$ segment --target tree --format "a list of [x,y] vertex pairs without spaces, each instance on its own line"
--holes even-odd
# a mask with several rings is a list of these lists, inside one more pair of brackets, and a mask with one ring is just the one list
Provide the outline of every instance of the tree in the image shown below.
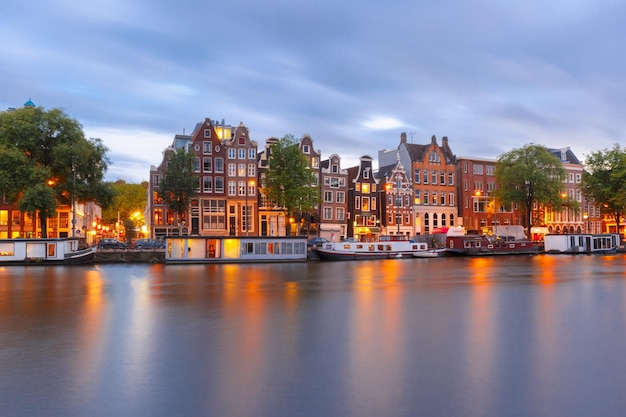
[[146,208],[148,183],[144,181],[141,184],[127,183],[123,180],[119,180],[109,185],[114,193],[114,196],[111,205],[104,210],[102,214],[103,220],[108,223],[113,223],[118,221],[118,219],[126,219],[131,217],[131,215],[137,212],[144,213]]
[[593,200],[607,212],[612,214],[616,220],[617,231],[620,231],[620,218],[626,211],[626,148],[622,148],[617,144],[611,149],[607,149],[593,152],[587,156],[585,163],[586,170],[583,172],[582,183],[581,187],[585,196]]
[[297,212],[309,212],[314,210],[320,201],[320,193],[319,186],[315,185],[315,177],[307,158],[299,151],[298,144],[293,135],[288,134],[270,146],[268,164],[268,169],[262,184],[262,191],[267,196],[268,200],[285,209],[288,215],[292,215]]
[[195,154],[188,152],[183,149],[179,149],[169,157],[165,174],[163,179],[159,184],[159,195],[172,211],[178,215],[178,222],[182,223],[189,208],[192,197],[195,195],[198,188],[199,181],[198,177],[194,173]]
[[518,203],[525,209],[525,226],[529,228],[533,226],[532,211],[533,205],[537,203],[542,206],[557,209],[568,203],[561,198],[561,194],[566,173],[559,159],[550,153],[545,146],[530,144],[519,149],[515,149],[504,154],[499,157],[496,164],[496,180],[500,186],[497,195],[498,200],[504,204]]
[[[47,111],[40,107],[26,107],[16,110],[0,112],[0,146],[3,152],[0,164],[0,184],[2,190],[12,203],[16,203],[21,207],[28,208],[27,212],[39,212],[42,231],[42,237],[47,237],[46,220],[54,211],[47,197],[39,198],[32,196],[33,190],[37,190],[47,196],[62,204],[70,204],[75,199],[79,201],[95,201],[105,208],[111,201],[112,193],[103,180],[109,161],[106,155],[108,151],[100,139],[85,139],[81,125],[75,120],[70,118],[59,109],[54,109]],[[44,190],[43,186],[49,187],[53,192],[51,196],[49,192]]]

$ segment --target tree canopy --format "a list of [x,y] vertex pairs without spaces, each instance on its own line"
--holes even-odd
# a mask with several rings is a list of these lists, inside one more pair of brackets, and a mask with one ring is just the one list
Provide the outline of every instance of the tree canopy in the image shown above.
[[114,223],[120,220],[130,219],[135,213],[140,212],[139,220],[142,220],[146,208],[147,198],[148,182],[142,182],[141,184],[127,183],[123,180],[118,180],[110,185],[114,195],[111,205],[103,210],[102,216],[105,223]]
[[184,149],[180,149],[171,154],[167,162],[167,166],[164,177],[158,185],[159,189],[158,194],[166,205],[175,213],[177,213],[179,222],[183,220],[186,212],[188,211],[192,198],[196,193],[199,187],[198,176],[194,174],[194,170],[195,154],[188,152]]
[[315,181],[315,177],[308,160],[299,150],[298,143],[293,135],[288,134],[270,146],[267,172],[262,181],[262,191],[270,201],[287,211],[287,215],[291,215],[297,212],[312,212],[320,202],[320,191],[319,186]]
[[[69,117],[60,109],[45,110],[40,107],[26,107],[15,110],[0,112],[0,150],[2,154],[0,161],[0,191],[13,203],[19,204],[22,210],[33,213],[39,211],[43,237],[47,237],[46,218],[55,213],[57,203],[70,204],[74,198],[78,201],[94,201],[105,208],[112,200],[112,192],[103,179],[109,163],[107,155],[108,150],[99,139],[86,139],[81,126],[76,120]],[[48,186],[53,192],[43,191],[42,186]]]
[[560,160],[549,152],[545,146],[530,144],[518,149],[515,149],[503,154],[498,158],[496,165],[496,180],[500,186],[497,195],[498,200],[504,204],[517,203],[524,208],[525,216],[525,226],[529,228],[533,226],[535,222],[532,218],[532,208],[535,203],[547,207],[558,209],[565,203],[560,195],[563,190],[563,182],[566,176],[566,172]]
[[585,163],[586,169],[583,173],[581,189],[586,196],[594,200],[596,204],[602,206],[602,210],[613,215],[617,223],[617,230],[620,230],[620,218],[626,211],[626,149],[616,144],[612,149],[606,149],[593,152],[587,156]]

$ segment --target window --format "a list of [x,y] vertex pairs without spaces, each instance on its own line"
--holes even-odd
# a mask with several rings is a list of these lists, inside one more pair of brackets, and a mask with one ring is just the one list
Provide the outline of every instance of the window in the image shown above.
[[231,159],[235,159],[236,155],[236,150],[233,148],[229,148],[228,151],[228,158]]
[[441,205],[445,205],[446,203],[446,196],[445,192],[441,192],[440,195],[440,203]]
[[239,146],[240,145],[245,145],[246,141],[246,140],[245,136],[240,136],[238,139]]
[[437,205],[437,194],[438,193],[434,192],[432,194],[432,200],[431,200],[433,205]]
[[324,194],[324,202],[327,203],[332,203],[333,201],[333,195],[332,191],[325,191]]
[[248,159],[255,160],[256,158],[256,149],[252,148],[249,148],[248,151]]
[[153,180],[154,186],[158,186],[161,180],[161,175],[157,174],[156,173],[153,177]]
[[376,201],[376,197],[371,197],[371,210],[374,211],[376,210],[377,203]]
[[333,164],[331,168],[331,172],[336,174],[337,173],[339,172],[338,166],[337,164]]
[[576,183],[580,183],[581,181],[581,174],[576,174]]
[[228,175],[231,176],[235,176],[236,174],[236,164],[234,163],[229,163],[228,166]]
[[455,197],[454,199],[455,194],[451,192],[450,194],[449,192],[449,197],[448,199],[450,207],[455,205]]
[[234,181],[229,181],[228,184],[228,195],[233,196],[237,195],[236,194],[236,182]]
[[428,205],[429,203],[429,193],[428,191],[424,191],[424,205]]
[[213,191],[213,184],[212,177],[206,176],[204,177],[203,178],[203,192],[208,193]]
[[246,176],[246,164],[238,164],[238,167],[237,176],[244,177],[242,176]]
[[203,171],[206,172],[212,172],[212,158],[210,157],[204,157],[203,160]]
[[206,138],[210,138],[211,136],[211,130],[209,129],[205,129],[204,132],[204,137]]
[[434,170],[432,172],[432,183],[433,185],[437,185],[437,172],[438,171]]
[[355,197],[355,209],[360,209],[360,197],[356,196],[358,197]]
[[224,191],[224,178],[222,177],[216,177],[215,180],[215,192],[219,193],[223,193]]
[[193,168],[194,172],[200,172],[200,158],[195,156],[193,164]]
[[239,181],[238,184],[238,195],[241,196],[245,196],[246,194],[246,182],[244,181]]
[[303,145],[303,153],[308,154],[310,153],[310,149],[309,145]]
[[438,217],[437,213],[434,213],[433,216],[433,227],[438,227]]
[[429,172],[428,170],[424,170],[423,176],[423,180],[424,184],[428,184],[429,182]]
[[363,183],[362,186],[362,190],[361,188],[362,193],[369,194],[370,192],[370,188],[369,183]]
[[335,188],[339,188],[339,178],[333,177],[331,177],[329,183],[330,183],[330,187]]
[[369,179],[370,175],[370,173],[369,169],[365,169],[363,173],[363,178],[365,179]]
[[448,185],[454,185],[454,176],[453,172],[449,172],[448,175]]
[[441,170],[440,173],[440,183],[441,185],[445,185],[446,183],[446,175],[445,171]]
[[210,199],[212,200],[202,200],[202,225],[204,230],[226,230],[225,213],[225,200]]
[[446,226],[446,215],[444,212],[441,217],[441,226],[444,227]]
[[256,177],[256,168],[255,164],[248,164],[248,176],[253,178]]
[[415,169],[414,172],[414,181],[417,185],[418,184],[421,182],[420,175],[420,169]]
[[414,193],[414,204],[417,205],[421,204],[420,198],[421,194],[420,190],[415,190]]
[[339,203],[345,203],[345,192],[337,191],[336,194],[336,202]]
[[206,141],[204,141],[203,144],[203,153],[206,154],[211,154],[212,152],[212,142]]
[[362,208],[361,206],[362,211],[369,211],[370,209],[370,198],[368,197],[363,197],[362,200]]
[[332,220],[332,207],[324,207],[323,216],[324,216],[324,220]]
[[224,162],[223,158],[219,157],[217,159],[216,157],[214,161],[215,165],[215,172],[218,173],[223,173],[224,171]]
[[336,220],[339,221],[344,221],[345,219],[345,212],[344,208],[336,208]]

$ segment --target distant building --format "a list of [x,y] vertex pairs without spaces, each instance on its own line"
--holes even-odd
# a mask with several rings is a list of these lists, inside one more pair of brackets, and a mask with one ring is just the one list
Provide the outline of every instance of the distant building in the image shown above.
[[457,208],[456,201],[456,158],[450,149],[447,137],[443,137],[441,146],[437,142],[436,137],[432,135],[430,144],[417,144],[407,143],[406,133],[402,132],[399,145],[396,150],[379,151],[379,166],[386,166],[392,164],[399,158],[402,165],[410,173],[413,186],[414,235],[428,234],[432,233],[434,229],[456,225]]
[[348,203],[349,221],[347,227],[347,233],[348,237],[353,237],[363,241],[376,239],[381,232],[381,226],[380,222],[381,214],[381,207],[379,203],[381,194],[379,187],[379,179],[374,175],[373,164],[373,158],[367,155],[360,157],[360,165],[347,169],[348,175]]
[[347,236],[347,213],[348,205],[347,201],[348,187],[348,171],[341,168],[341,158],[336,154],[331,154],[328,159],[321,162],[321,202],[320,236],[331,241],[339,241]]
[[486,233],[496,226],[503,226],[522,225],[523,215],[518,209],[516,204],[509,206],[498,200],[496,194],[498,190],[495,174],[496,160],[470,157],[458,157],[457,162],[457,187],[459,224],[464,226],[469,233]]

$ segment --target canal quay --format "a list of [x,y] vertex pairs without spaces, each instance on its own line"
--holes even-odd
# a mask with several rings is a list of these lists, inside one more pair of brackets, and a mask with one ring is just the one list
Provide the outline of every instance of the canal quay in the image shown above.
[[398,417],[402,416],[527,417],[623,416],[626,403],[626,257],[621,255],[548,255],[258,264],[167,265],[158,263],[108,263],[77,266],[0,267],[0,408],[2,417],[258,416]]

